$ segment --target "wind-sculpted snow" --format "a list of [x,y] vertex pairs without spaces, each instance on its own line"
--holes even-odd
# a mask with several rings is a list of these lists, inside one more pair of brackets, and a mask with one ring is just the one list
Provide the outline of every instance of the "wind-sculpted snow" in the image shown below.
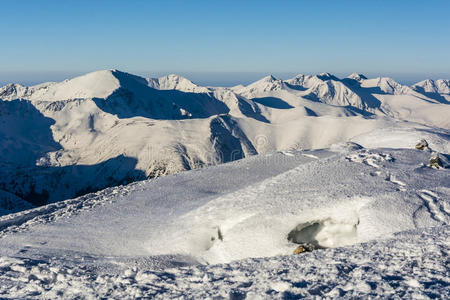
[[[447,81],[424,81],[409,88],[385,77],[370,79],[356,72],[343,80],[331,74],[300,75],[286,81],[269,76],[249,85],[230,88],[202,87],[177,75],[147,79],[115,70],[92,73],[59,83],[47,83],[31,87],[10,84],[0,89],[0,215],[0,258],[0,298],[231,298],[377,298],[449,298],[448,262],[450,211],[450,129]],[[414,147],[423,138],[427,147]]]
[[[450,210],[450,169],[437,169],[427,166],[431,151],[414,149],[364,148],[354,143],[342,143],[329,150],[272,152],[229,163],[167,176],[114,188],[0,218],[0,296],[6,298],[126,298],[255,298],[280,299],[306,297],[357,298],[377,297],[430,298],[449,298],[448,262]],[[319,248],[309,253],[291,255],[297,246],[306,242],[316,244]]]
[[[286,80],[268,76],[247,86],[225,87],[202,87],[178,75],[170,75],[159,78],[144,78],[116,70],[105,70],[91,73],[61,82],[51,82],[29,87],[13,84],[0,88],[0,152],[1,156],[0,189],[9,195],[15,195],[18,204],[15,208],[12,201],[0,199],[1,213],[17,211],[25,201],[33,205],[40,205],[74,197],[106,187],[221,163],[271,151],[326,148],[336,143],[357,139],[369,146],[377,141],[364,137],[377,136],[385,142],[377,146],[413,147],[416,141],[425,138],[430,141],[433,150],[448,153],[448,138],[450,126],[447,81],[443,80],[421,82],[409,88],[385,77],[370,79],[356,73],[342,79],[328,73],[316,75],[302,75]],[[381,134],[387,130],[395,137],[399,133],[405,134],[405,140],[399,137],[389,141]]]
[[0,218],[0,229],[1,231],[0,238],[12,233],[25,231],[31,226],[35,226],[39,224],[45,224],[63,218],[67,218],[86,211],[100,205],[104,205],[106,203],[112,203],[119,196],[124,196],[128,194],[129,190],[135,188],[135,184],[131,184],[126,187],[120,187],[108,188],[101,191],[74,199],[62,201],[45,206],[4,216]]

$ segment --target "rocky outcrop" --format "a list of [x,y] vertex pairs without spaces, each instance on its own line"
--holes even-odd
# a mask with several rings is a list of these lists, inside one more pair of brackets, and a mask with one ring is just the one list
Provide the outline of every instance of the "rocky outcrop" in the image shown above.
[[428,149],[428,143],[425,139],[421,139],[418,144],[416,144],[415,148],[419,150],[424,150]]

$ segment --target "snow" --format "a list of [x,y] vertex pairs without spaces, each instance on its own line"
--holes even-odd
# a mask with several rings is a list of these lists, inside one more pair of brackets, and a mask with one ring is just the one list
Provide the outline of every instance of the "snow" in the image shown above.
[[0,215],[6,215],[8,214],[33,208],[33,206],[29,203],[18,197],[13,194],[0,190]]
[[411,92],[411,88],[406,86],[404,86],[398,83],[391,78],[387,77],[379,77],[377,78],[364,80],[361,85],[362,87],[376,89],[376,92],[381,93],[392,94],[397,95],[406,94]]
[[[210,297],[236,294],[281,298],[291,295],[340,297],[390,295],[417,297],[448,294],[448,279],[445,261],[450,221],[450,184],[448,169],[438,170],[424,166],[430,152],[412,149],[363,149],[336,152],[326,150],[304,151],[290,151],[290,155],[275,152],[234,162],[109,189],[93,194],[1,218],[0,252],[3,271],[0,276],[2,296],[37,298],[44,294],[71,297],[122,297],[153,296],[161,298],[185,296],[192,297]],[[316,241],[323,249],[295,256],[291,255],[298,242]],[[313,224],[318,224],[309,231],[301,230]]]
[[195,84],[189,80],[181,76],[174,74],[169,75],[158,78],[151,78],[147,79],[149,86],[157,89],[166,90],[177,90],[185,92],[202,93],[207,93],[211,91],[208,88],[199,86]]
[[[93,265],[101,259],[94,257],[87,258],[88,263],[80,265],[67,259],[42,261],[24,258],[18,259],[3,258],[1,262],[2,274],[1,296],[15,296],[19,298],[37,298],[44,293],[47,298],[98,298],[102,297],[119,298],[153,297],[161,299],[182,297],[205,298],[219,297],[224,298],[273,298],[277,299],[311,297],[351,298],[371,297],[434,298],[448,298],[448,279],[445,275],[448,244],[449,226],[406,232],[384,241],[375,241],[351,247],[321,250],[297,256],[283,256],[266,259],[250,259],[222,265],[202,265],[172,268],[164,270],[153,270],[132,266],[111,265],[109,269],[98,269]],[[18,277],[27,274],[29,277]]]
[[418,91],[423,91],[427,93],[429,93],[450,94],[450,80],[448,80],[440,79],[435,81],[433,80],[428,79],[417,83],[413,85],[413,89],[414,88],[418,89]]
[[207,88],[199,86],[180,76],[170,75],[155,79],[147,79],[116,70],[105,70],[91,73],[59,83],[46,83],[31,87],[10,85],[0,88],[0,112],[2,119],[0,126],[0,150],[2,154],[1,189],[35,205],[43,204],[70,198],[107,187],[229,161],[268,151],[281,151],[293,149],[320,149],[367,134],[376,135],[379,130],[389,129],[394,132],[406,132],[408,142],[397,139],[396,146],[408,147],[424,137],[438,143],[437,151],[446,151],[441,140],[450,126],[448,119],[450,107],[436,96],[431,97],[411,90],[406,94],[386,94],[389,90],[381,91],[374,88],[384,82],[400,91],[407,88],[387,79],[364,79],[363,76],[340,79],[329,73],[314,75],[300,75],[285,81],[268,76],[250,85],[231,88]]
[[[144,297],[167,298],[283,298],[316,297],[344,298],[391,297],[418,298],[448,297],[448,239],[450,216],[450,131],[447,81],[425,81],[408,88],[386,77],[371,79],[355,73],[342,80],[332,74],[300,75],[286,81],[269,76],[247,86],[225,87],[201,87],[180,76],[174,75],[148,79],[115,70],[104,70],[61,82],[28,87],[13,84],[0,88],[0,152],[2,156],[0,178],[0,273],[0,298],[133,298]],[[314,251],[293,255],[294,250],[301,245]],[[414,147],[424,138],[429,146],[422,151]],[[442,166],[431,163],[436,156]]]
[[7,90],[0,90],[1,99],[13,99],[20,98],[32,100],[41,100],[52,101],[73,99],[82,98],[107,98],[113,91],[119,87],[119,82],[115,76],[114,77],[115,70],[105,70],[90,73],[68,80],[58,83],[51,83],[29,87],[24,87],[18,86],[17,91],[12,94],[7,94]]
[[347,78],[356,80],[360,82],[368,78],[362,74],[355,73],[351,73],[353,74],[350,74]]

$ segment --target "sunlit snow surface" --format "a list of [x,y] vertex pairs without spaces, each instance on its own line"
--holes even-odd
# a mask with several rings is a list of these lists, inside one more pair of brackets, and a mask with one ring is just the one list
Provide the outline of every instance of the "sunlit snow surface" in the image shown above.
[[[409,87],[386,77],[368,79],[357,73],[341,79],[331,74],[299,75],[285,81],[269,76],[246,86],[225,87],[201,87],[177,75],[148,79],[115,70],[104,70],[57,83],[46,83],[30,87],[12,84],[0,88],[0,219],[0,298],[194,298],[231,299],[323,297],[336,298],[449,298],[450,175],[449,171],[450,135],[450,82],[446,80],[426,80]],[[438,151],[444,168],[433,168],[429,164]],[[299,244],[317,249],[311,252],[293,255]],[[415,150],[415,144],[425,138],[430,149]],[[103,188],[146,178],[155,178],[123,186]]]
[[[448,169],[435,169],[427,166],[431,152],[412,149],[368,148],[358,149],[353,145],[340,144],[330,150],[273,152],[222,165],[177,174],[106,190],[97,193],[0,218],[0,296],[17,298],[96,297],[123,298],[148,297],[178,297],[201,298],[219,296],[232,299],[253,298],[294,298],[302,296],[342,297],[367,296],[418,298],[449,297],[449,271],[448,266],[450,207],[450,174]],[[297,244],[287,240],[291,231],[313,223],[319,223],[321,230],[308,236],[327,248],[300,255],[291,255]]]
[[[268,76],[247,86],[223,87],[202,87],[178,75],[170,75],[159,78],[144,78],[116,70],[104,70],[90,73],[60,82],[51,82],[28,87],[17,84],[10,84],[0,88],[0,215],[17,212],[27,208],[73,198],[109,187],[231,161],[257,154],[294,149],[324,149],[335,143],[353,140],[367,147],[413,148],[419,139],[426,138],[433,150],[450,154],[449,142],[441,143],[442,135],[447,137],[450,126],[450,82],[446,80],[426,80],[410,87],[402,85],[387,77],[368,79],[356,73],[342,79],[328,73],[314,75],[298,75],[291,79],[283,80]],[[388,144],[385,136],[395,137]]]

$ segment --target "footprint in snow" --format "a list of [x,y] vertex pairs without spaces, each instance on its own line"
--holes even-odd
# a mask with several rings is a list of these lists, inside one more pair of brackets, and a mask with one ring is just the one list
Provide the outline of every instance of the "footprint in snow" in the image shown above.
[[402,191],[406,191],[406,187],[405,189],[406,184],[403,182],[395,178],[395,176],[391,174],[389,174],[386,179],[386,180],[391,182],[399,186],[399,190]]
[[395,160],[394,159],[389,153],[375,153],[368,151],[361,151],[361,152],[353,154],[350,155],[345,157],[348,161],[356,162],[365,164],[375,168],[380,168],[380,164],[383,162],[390,161],[390,162]]
[[425,207],[430,215],[435,221],[445,223],[447,219],[450,214],[449,210],[443,202],[439,199],[438,195],[431,191],[423,189],[416,194],[422,199],[424,207]]

